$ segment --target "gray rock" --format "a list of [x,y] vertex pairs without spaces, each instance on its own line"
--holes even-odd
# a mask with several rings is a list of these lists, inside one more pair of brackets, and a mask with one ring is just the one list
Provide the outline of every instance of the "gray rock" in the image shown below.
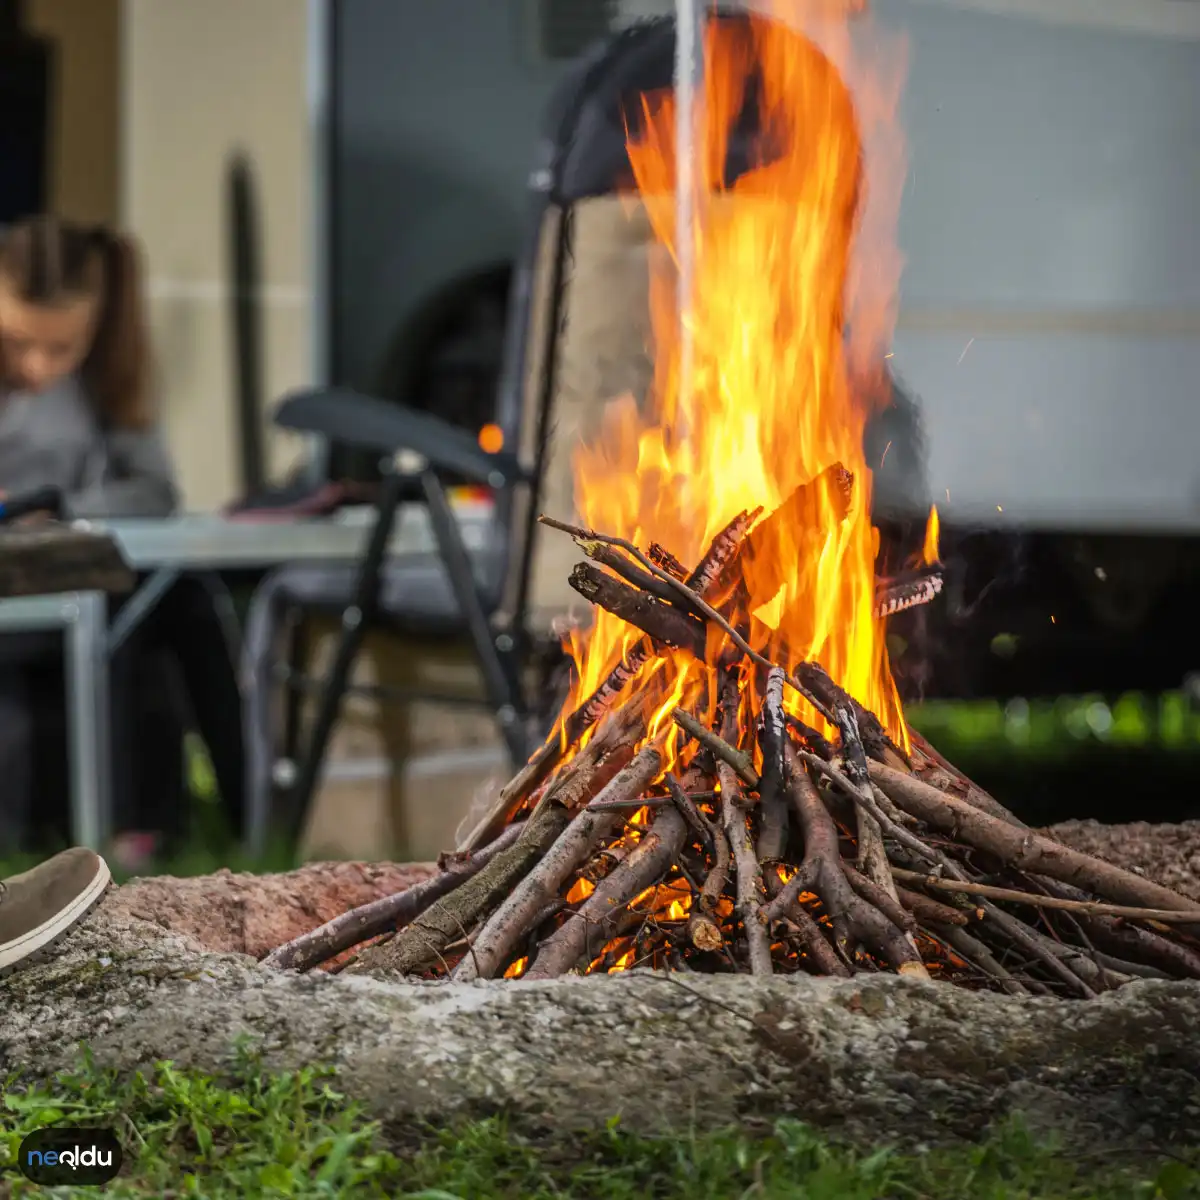
[[102,907],[65,940],[53,960],[12,976],[0,986],[0,1069],[42,1079],[77,1062],[79,1042],[89,1042],[99,1063],[129,1070],[170,1058],[181,1066],[220,1071],[238,1034],[251,1034],[272,1069],[326,1062],[341,1068],[341,1085],[383,1119],[448,1119],[505,1111],[518,1123],[559,1130],[599,1126],[616,1114],[638,1129],[710,1127],[792,1115],[857,1140],[931,1143],[974,1134],[1013,1109],[1023,1112],[1036,1130],[1058,1130],[1071,1144],[1138,1149],[1200,1141],[1200,985],[1140,982],[1091,1002],[1024,1000],[880,975],[840,981],[633,973],[614,977],[464,985],[404,983],[365,977],[284,974],[261,968],[250,956],[217,953],[114,907]]

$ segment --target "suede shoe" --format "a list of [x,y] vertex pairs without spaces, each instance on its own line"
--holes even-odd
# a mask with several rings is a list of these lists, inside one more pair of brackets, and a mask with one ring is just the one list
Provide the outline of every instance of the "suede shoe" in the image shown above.
[[62,852],[28,871],[0,881],[0,976],[26,965],[40,956],[85,916],[104,894],[111,882],[110,871],[103,858],[90,849],[77,847]]

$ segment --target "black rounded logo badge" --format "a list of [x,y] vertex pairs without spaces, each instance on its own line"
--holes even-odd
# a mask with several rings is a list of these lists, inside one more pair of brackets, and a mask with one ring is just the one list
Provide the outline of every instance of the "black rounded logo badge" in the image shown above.
[[49,1127],[34,1131],[22,1141],[18,1154],[17,1165],[22,1174],[33,1183],[48,1186],[78,1185],[93,1186],[106,1184],[116,1177],[122,1164],[122,1150],[114,1134],[110,1129],[92,1128]]

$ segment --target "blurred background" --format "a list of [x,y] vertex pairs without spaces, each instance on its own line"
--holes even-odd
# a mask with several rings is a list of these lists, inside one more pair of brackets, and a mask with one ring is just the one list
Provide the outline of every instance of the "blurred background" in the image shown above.
[[[931,501],[941,512],[945,590],[935,602],[892,620],[891,650],[912,721],[951,759],[1030,821],[1200,818],[1200,236],[1200,4],[1192,0],[874,0],[877,20],[908,35],[909,65],[901,112],[909,165],[899,236],[906,262],[893,358],[896,400],[869,435],[879,523],[902,539],[923,525]],[[0,17],[0,223],[40,209],[129,229],[143,247],[164,425],[190,511],[214,511],[245,492],[306,471],[371,483],[371,457],[273,427],[270,404],[295,385],[341,383],[419,405],[475,432],[493,420],[513,276],[525,235],[530,173],[554,88],[588,46],[675,5],[640,0],[2,0]],[[398,717],[372,700],[351,700],[338,723],[304,852],[426,858],[447,847],[471,797],[510,770],[493,720],[421,701]],[[417,665],[401,641],[372,635],[357,671],[365,679],[474,671],[461,655]],[[188,774],[197,805],[190,853],[205,856],[215,784],[200,740],[189,740]]]

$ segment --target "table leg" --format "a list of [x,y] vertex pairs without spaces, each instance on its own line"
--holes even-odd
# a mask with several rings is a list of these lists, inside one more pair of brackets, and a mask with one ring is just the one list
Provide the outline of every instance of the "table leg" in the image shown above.
[[111,780],[106,598],[103,593],[92,592],[75,595],[66,607],[65,660],[73,835],[77,843],[100,851],[111,834]]

